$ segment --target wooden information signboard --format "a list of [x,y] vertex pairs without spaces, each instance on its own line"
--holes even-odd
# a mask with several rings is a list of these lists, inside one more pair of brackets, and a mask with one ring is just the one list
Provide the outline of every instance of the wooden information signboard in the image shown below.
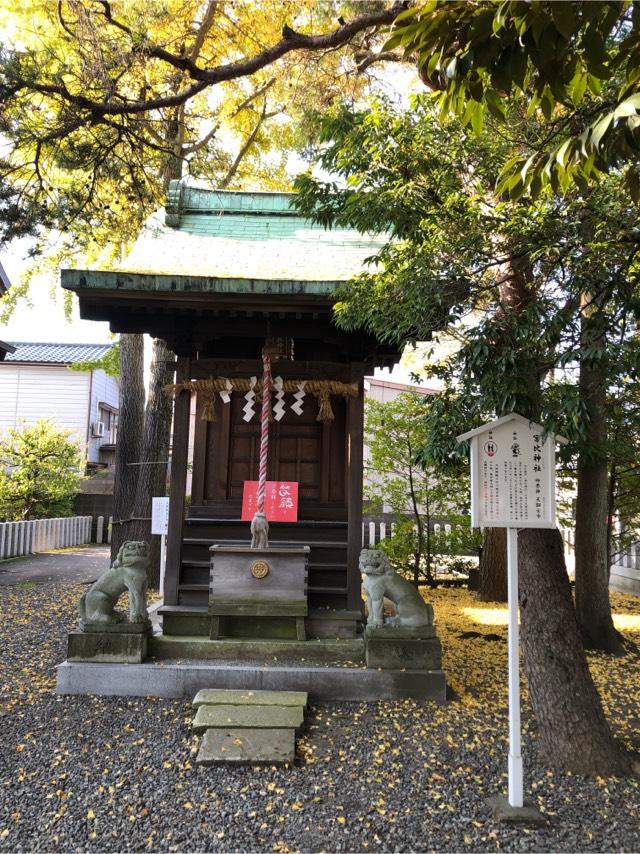
[[456,437],[459,442],[469,440],[471,451],[471,523],[473,527],[507,527],[508,622],[509,742],[509,783],[508,802],[511,807],[523,807],[523,771],[521,751],[519,657],[517,533],[519,528],[556,528],[555,483],[555,442],[566,443],[564,437],[548,435],[545,440],[543,428],[515,412]]
[[543,428],[516,413],[459,436],[458,440],[471,439],[471,476],[472,526],[477,527],[525,527],[552,528],[556,526],[555,489],[555,440],[553,436],[544,438]]

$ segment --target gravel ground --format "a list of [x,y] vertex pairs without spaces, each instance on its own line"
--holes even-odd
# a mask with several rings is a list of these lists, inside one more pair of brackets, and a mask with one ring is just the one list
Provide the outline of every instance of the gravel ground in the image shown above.
[[[65,633],[75,620],[74,603],[83,587],[69,581],[0,589],[2,664],[0,774],[0,851],[494,851],[637,851],[640,847],[640,791],[636,781],[592,779],[548,772],[537,758],[528,710],[523,709],[526,790],[549,820],[543,828],[507,827],[493,822],[483,799],[506,790],[506,692],[502,690],[506,657],[503,627],[479,628],[480,637],[459,641],[460,628],[478,629],[478,625],[453,616],[444,627],[444,613],[461,613],[467,592],[448,591],[436,605],[449,668],[458,698],[444,706],[410,701],[311,707],[294,768],[196,768],[197,739],[190,731],[192,711],[187,702],[146,699],[55,697],[54,665],[64,658]],[[619,690],[627,681],[637,716],[638,655],[613,664]],[[608,713],[624,738],[631,739],[639,721],[607,698]],[[485,641],[482,633],[498,634],[499,640]]]

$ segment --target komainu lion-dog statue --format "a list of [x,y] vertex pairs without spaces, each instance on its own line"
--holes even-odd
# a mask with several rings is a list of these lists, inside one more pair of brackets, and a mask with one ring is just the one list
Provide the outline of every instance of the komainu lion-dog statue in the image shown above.
[[115,611],[115,606],[120,596],[127,591],[129,595],[129,607],[128,622],[134,624],[147,623],[149,618],[146,604],[147,582],[147,574],[150,552],[148,543],[144,541],[126,541],[121,547],[113,564],[89,589],[81,598],[79,604],[79,611],[82,622],[90,624],[111,624],[127,622],[126,617],[123,613]]
[[367,626],[378,627],[385,625],[383,610],[385,596],[396,605],[397,615],[388,619],[386,625],[397,627],[419,627],[431,625],[433,621],[433,611],[431,606],[425,603],[417,589],[408,581],[397,574],[390,565],[388,557],[383,551],[375,549],[363,549],[360,554],[359,563],[368,612]]

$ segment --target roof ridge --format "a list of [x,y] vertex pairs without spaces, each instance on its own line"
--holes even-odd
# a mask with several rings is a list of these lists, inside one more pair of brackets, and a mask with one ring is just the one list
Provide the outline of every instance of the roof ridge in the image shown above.
[[53,341],[20,341],[13,340],[5,342],[18,346],[54,346],[77,347],[109,347],[114,346],[115,342],[110,343],[98,342],[93,343],[89,342],[75,342]]

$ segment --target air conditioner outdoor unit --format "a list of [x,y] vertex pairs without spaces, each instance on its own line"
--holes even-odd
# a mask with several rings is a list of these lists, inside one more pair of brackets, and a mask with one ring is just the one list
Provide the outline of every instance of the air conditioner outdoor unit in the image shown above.
[[105,425],[103,421],[92,422],[92,438],[103,438],[105,431]]

